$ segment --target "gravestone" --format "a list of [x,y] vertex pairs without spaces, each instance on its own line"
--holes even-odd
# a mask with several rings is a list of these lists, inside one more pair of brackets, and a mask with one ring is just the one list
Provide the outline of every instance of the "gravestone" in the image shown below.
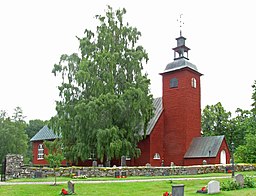
[[235,179],[238,184],[242,187],[244,187],[244,176],[241,174],[237,174],[236,176],[235,174]]
[[72,181],[68,181],[68,189],[69,193],[74,194],[75,193],[74,190],[74,183]]
[[190,167],[192,168],[188,168],[187,170],[187,174],[192,175],[196,175],[198,173],[198,169],[196,168]]
[[207,188],[208,192],[207,191],[208,194],[219,193],[220,191],[220,183],[217,181],[213,180],[209,182],[207,187],[209,188]]
[[42,178],[42,172],[40,171],[35,171],[34,176],[34,178]]
[[126,165],[126,156],[122,156],[121,159],[121,167],[127,166]]
[[126,178],[127,176],[127,172],[125,171],[121,171],[121,176],[122,178]]
[[121,176],[121,175],[120,171],[115,171],[115,178],[120,178]]
[[109,160],[108,159],[105,163],[105,167],[110,167],[110,165],[111,165]]
[[152,164],[148,163],[146,165],[147,168],[151,167],[151,165]]
[[172,185],[172,196],[184,196],[184,185],[182,184],[178,185]]
[[97,161],[93,161],[92,163],[92,167],[97,167]]

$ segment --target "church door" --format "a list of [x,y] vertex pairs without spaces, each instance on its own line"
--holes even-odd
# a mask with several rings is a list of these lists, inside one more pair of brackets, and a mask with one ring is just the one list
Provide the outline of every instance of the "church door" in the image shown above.
[[222,150],[220,156],[220,163],[222,164],[226,164],[226,154],[225,150]]

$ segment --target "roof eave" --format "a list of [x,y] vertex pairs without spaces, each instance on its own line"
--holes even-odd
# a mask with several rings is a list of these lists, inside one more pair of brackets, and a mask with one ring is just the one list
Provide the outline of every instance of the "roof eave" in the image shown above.
[[165,72],[159,73],[159,75],[163,75],[170,72],[178,71],[183,69],[187,69],[186,68],[194,72],[195,72],[201,76],[203,75],[203,74],[192,68],[186,65],[183,66],[179,67],[178,67],[171,69],[170,69],[163,71]]

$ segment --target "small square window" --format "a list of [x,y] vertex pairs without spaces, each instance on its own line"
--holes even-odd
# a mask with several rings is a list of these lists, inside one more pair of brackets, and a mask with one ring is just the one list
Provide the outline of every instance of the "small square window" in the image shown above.
[[176,78],[172,78],[170,81],[170,88],[177,88],[178,86],[178,79]]

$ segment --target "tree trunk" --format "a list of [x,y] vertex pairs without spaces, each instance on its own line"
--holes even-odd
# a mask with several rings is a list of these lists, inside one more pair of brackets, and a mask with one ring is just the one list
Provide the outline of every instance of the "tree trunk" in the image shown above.
[[54,185],[58,185],[56,183],[56,173],[55,168],[53,168],[54,170],[54,176],[55,182],[54,180]]

